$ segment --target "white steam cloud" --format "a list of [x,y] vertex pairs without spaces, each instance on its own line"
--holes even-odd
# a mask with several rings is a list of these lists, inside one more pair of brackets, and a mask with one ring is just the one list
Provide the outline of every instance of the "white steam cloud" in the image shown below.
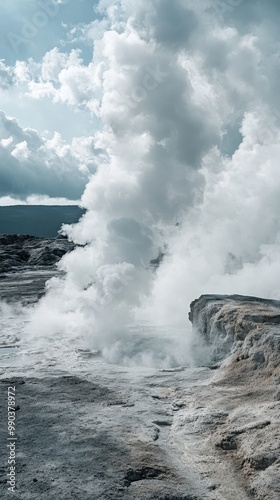
[[[94,148],[103,151],[96,171],[86,188],[81,202],[88,211],[79,224],[63,229],[76,244],[84,245],[62,259],[59,267],[66,272],[65,279],[53,279],[48,285],[48,292],[34,312],[29,330],[37,335],[39,330],[48,339],[65,334],[69,340],[82,338],[94,348],[100,350],[108,361],[163,366],[181,364],[188,360],[187,314],[190,301],[204,293],[238,293],[280,298],[280,172],[279,168],[280,146],[279,105],[274,95],[279,75],[279,43],[275,39],[277,31],[273,23],[274,2],[266,2],[266,16],[262,16],[261,3],[255,2],[255,18],[246,24],[245,6],[240,2],[229,9],[210,9],[213,3],[174,0],[120,1],[101,1],[99,8],[107,12],[107,22],[100,22],[100,38],[95,42],[90,92],[83,94],[84,104],[90,108],[94,94],[94,108],[104,127],[94,135]],[[143,327],[144,337],[139,334],[143,320],[157,326],[157,335],[149,334],[147,326]],[[158,268],[149,265],[161,252],[165,255]],[[186,330],[171,343],[173,332],[180,332]]]

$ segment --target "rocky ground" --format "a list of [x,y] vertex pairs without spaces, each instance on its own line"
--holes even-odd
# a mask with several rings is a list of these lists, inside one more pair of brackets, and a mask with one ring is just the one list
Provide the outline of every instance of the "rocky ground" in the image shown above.
[[20,268],[29,268],[33,269],[37,267],[48,266],[52,266],[59,261],[62,256],[74,248],[74,244],[68,241],[65,237],[61,236],[54,238],[40,238],[28,235],[16,235],[4,234],[0,236],[0,275],[12,271],[16,271]]
[[[108,377],[96,376],[96,380],[67,375],[38,378],[6,378],[1,380],[1,391],[4,395],[8,386],[13,383],[16,387],[18,409],[16,413],[17,443],[17,483],[18,499],[46,500],[58,498],[62,500],[115,500],[119,499],[136,500],[156,499],[167,500],[197,500],[209,497],[207,488],[202,484],[198,475],[192,468],[183,466],[169,441],[174,411],[171,404],[175,396],[174,389],[165,395],[162,382],[169,383],[172,376],[163,375],[158,377],[151,373],[134,383],[120,370],[109,370],[102,366]],[[1,498],[10,498],[5,480],[6,468],[6,451],[1,448],[1,467],[2,484],[0,484]],[[5,433],[2,429],[1,442],[5,442]],[[1,417],[5,422],[5,412]]]
[[[210,296],[203,296],[191,304],[190,316],[200,347],[204,342],[205,367],[181,367],[165,370],[126,367],[107,364],[97,353],[87,349],[76,349],[76,357],[70,358],[68,365],[57,365],[57,358],[65,359],[64,351],[56,353],[56,358],[48,352],[44,352],[45,360],[38,361],[31,349],[30,354],[4,349],[0,353],[0,389],[2,397],[1,411],[1,433],[0,494],[3,499],[10,498],[7,481],[7,388],[12,385],[16,388],[16,499],[100,500],[205,500],[275,500],[280,498],[280,414],[279,410],[280,302],[238,296]],[[39,274],[29,271],[29,282],[21,286],[19,294],[26,295],[29,288],[38,291],[44,280],[41,269]],[[20,279],[15,273],[7,273],[0,291],[3,299],[6,290],[14,290]],[[14,323],[20,322],[20,318],[14,318]]]
[[28,235],[16,235],[4,234],[0,236],[0,300],[12,302],[20,301],[24,304],[30,304],[30,302],[36,302],[44,293],[45,282],[55,275],[60,274],[56,267],[56,263],[60,260],[62,256],[74,248],[74,244],[70,242],[65,238],[61,236],[54,238],[40,238]]

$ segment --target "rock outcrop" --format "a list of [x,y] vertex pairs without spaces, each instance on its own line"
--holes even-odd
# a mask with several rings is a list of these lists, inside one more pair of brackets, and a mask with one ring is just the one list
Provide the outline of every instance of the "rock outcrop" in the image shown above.
[[227,370],[231,377],[245,376],[252,378],[266,377],[272,377],[276,378],[280,376],[280,301],[235,295],[229,296],[205,295],[192,302],[189,317],[197,334],[201,336],[210,349],[213,361],[219,362],[232,353]]
[[[280,302],[271,300],[235,295],[231,296],[205,295],[192,302],[189,317],[196,333],[208,348],[216,369],[212,384],[189,398],[187,411],[181,413],[175,426],[183,432],[186,440],[192,432],[200,432],[200,446],[196,442],[196,454],[203,450],[204,455],[212,454],[212,461],[217,465],[222,456],[226,460],[231,460],[233,470],[240,471],[240,481],[244,481],[249,497],[260,500],[276,500],[280,498],[280,317]],[[218,474],[213,470],[212,475]]]
[[56,238],[38,238],[34,236],[26,235],[13,235],[5,234],[0,236],[0,274],[12,271],[16,271],[22,268],[32,268],[40,266],[52,266],[59,261],[62,256],[74,248],[74,244],[68,241],[65,237],[59,236]]

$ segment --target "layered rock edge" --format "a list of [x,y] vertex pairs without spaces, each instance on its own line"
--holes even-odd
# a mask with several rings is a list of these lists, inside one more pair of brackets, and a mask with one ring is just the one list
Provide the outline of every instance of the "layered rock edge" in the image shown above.
[[203,344],[212,361],[213,378],[210,384],[185,395],[183,408],[176,416],[173,426],[174,438],[181,444],[183,460],[192,462],[203,477],[212,481],[213,499],[223,499],[234,498],[233,481],[236,485],[236,498],[252,498],[260,500],[275,500],[280,498],[280,374],[280,301],[235,295],[204,295],[191,303],[189,317],[200,344]]

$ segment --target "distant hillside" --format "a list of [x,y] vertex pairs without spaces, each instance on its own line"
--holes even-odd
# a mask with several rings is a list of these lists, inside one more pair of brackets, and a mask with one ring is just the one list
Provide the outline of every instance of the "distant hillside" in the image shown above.
[[53,237],[57,236],[57,233],[63,223],[69,224],[77,222],[84,212],[85,211],[77,206],[44,206],[21,205],[17,206],[10,206],[0,207],[0,234],[27,234],[39,237]]

